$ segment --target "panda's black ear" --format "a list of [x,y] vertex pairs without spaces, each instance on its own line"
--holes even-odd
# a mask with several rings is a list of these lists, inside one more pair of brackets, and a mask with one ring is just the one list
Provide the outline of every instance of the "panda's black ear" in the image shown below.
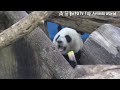
[[85,33],[80,31],[75,31],[78,33],[82,35]]
[[55,40],[57,41],[60,36],[59,34]]
[[62,28],[62,26],[58,25],[58,33]]
[[72,39],[69,35],[66,35],[65,37],[68,43],[70,43]]

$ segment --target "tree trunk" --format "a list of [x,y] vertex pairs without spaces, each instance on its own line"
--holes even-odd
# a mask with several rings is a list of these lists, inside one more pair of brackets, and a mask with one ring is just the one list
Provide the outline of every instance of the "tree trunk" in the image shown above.
[[[71,66],[69,64],[64,58],[61,54],[59,51],[58,53],[58,51],[50,40],[44,33],[40,28],[37,28],[37,29],[33,31],[28,35],[24,37],[25,38],[18,41],[14,44],[14,50],[16,54],[17,62],[18,66],[17,68],[18,74],[17,72],[18,77],[16,78],[38,78],[39,76],[42,77],[47,78],[73,78],[75,73]],[[18,15],[15,17],[15,13],[13,12],[12,12],[15,18],[18,17]],[[10,14],[8,11],[9,14],[5,14],[8,16],[8,19]],[[40,76],[40,75],[39,72],[43,75],[42,76]],[[40,66],[42,70],[39,69]],[[43,65],[40,64],[44,63],[44,65]],[[46,77],[45,76],[45,75],[49,75]],[[44,73],[44,77],[43,74],[41,73]],[[46,65],[47,63],[47,66],[44,66]],[[44,72],[40,72],[43,71],[45,71]],[[21,13],[20,15],[22,15]],[[47,67],[48,65],[48,69]],[[37,74],[38,76],[36,76]],[[24,40],[26,41],[23,41]]]
[[[15,54],[11,45],[9,46],[4,48],[0,50],[0,78],[3,79],[7,79],[10,78],[8,79],[16,78],[16,74],[17,70],[16,69],[17,67],[15,59]],[[0,32],[4,31],[3,30],[7,28],[8,22],[9,22],[6,17],[1,10],[0,15]]]
[[110,24],[103,24],[105,25],[101,25],[97,30],[92,33],[86,41],[85,40],[84,46],[81,52],[81,56],[80,61],[82,65],[90,65],[105,64],[116,65],[120,65],[120,28],[114,26]]
[[[19,79],[19,78],[23,79],[26,78],[24,79],[28,78],[26,79],[30,78],[32,79],[33,78],[53,78],[53,76],[52,76],[50,71],[48,69],[44,64],[45,63],[41,62],[41,58],[39,57],[38,59],[38,57],[35,51],[34,51],[29,43],[30,42],[27,42],[25,38],[21,38],[21,39],[17,41],[12,45],[11,44],[12,48],[12,51],[14,51],[15,57],[16,58],[12,60],[15,60],[15,63],[16,67],[14,67],[15,71],[18,71],[13,74],[17,76],[13,77]],[[26,12],[22,11],[8,11],[4,12],[7,17],[9,20],[11,25],[15,23],[21,19],[26,16],[28,16],[28,14]]]
[[76,77],[74,78],[77,79],[119,79],[120,77],[120,65],[115,66],[117,65],[79,65],[76,69],[76,70],[78,73]]

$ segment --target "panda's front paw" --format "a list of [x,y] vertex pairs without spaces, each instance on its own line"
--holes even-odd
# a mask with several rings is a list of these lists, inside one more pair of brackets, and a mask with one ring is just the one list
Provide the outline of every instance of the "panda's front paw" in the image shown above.
[[70,64],[74,69],[77,65],[78,64],[74,61],[69,61]]

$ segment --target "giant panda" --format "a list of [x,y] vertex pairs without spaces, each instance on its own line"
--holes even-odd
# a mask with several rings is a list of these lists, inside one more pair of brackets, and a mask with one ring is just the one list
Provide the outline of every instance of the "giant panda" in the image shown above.
[[[77,33],[77,31],[71,28],[66,27],[62,29],[55,35],[54,39],[53,37],[53,42],[57,47],[58,49],[69,63],[74,69],[78,63],[79,64],[80,64],[79,60],[80,56],[80,50],[82,49],[83,45],[83,40],[81,38],[80,34]],[[67,54],[69,51],[73,51],[75,54],[76,61],[71,60],[69,59]]]

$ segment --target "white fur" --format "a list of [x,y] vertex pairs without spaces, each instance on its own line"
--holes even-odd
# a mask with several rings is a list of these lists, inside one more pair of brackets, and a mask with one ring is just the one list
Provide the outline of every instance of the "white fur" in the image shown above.
[[[58,39],[62,41],[63,41],[63,46],[66,46],[67,47],[66,51],[61,51],[62,54],[66,54],[70,51],[72,50],[73,51],[76,53],[80,50],[81,50],[83,46],[83,42],[81,38],[80,39],[80,35],[76,32],[76,30],[66,27],[67,28],[64,28],[58,32],[55,36],[53,40],[53,42],[57,47],[58,43],[55,41],[59,34],[60,36]],[[73,40],[69,43],[68,44],[65,38],[65,35],[69,35],[72,39]]]

